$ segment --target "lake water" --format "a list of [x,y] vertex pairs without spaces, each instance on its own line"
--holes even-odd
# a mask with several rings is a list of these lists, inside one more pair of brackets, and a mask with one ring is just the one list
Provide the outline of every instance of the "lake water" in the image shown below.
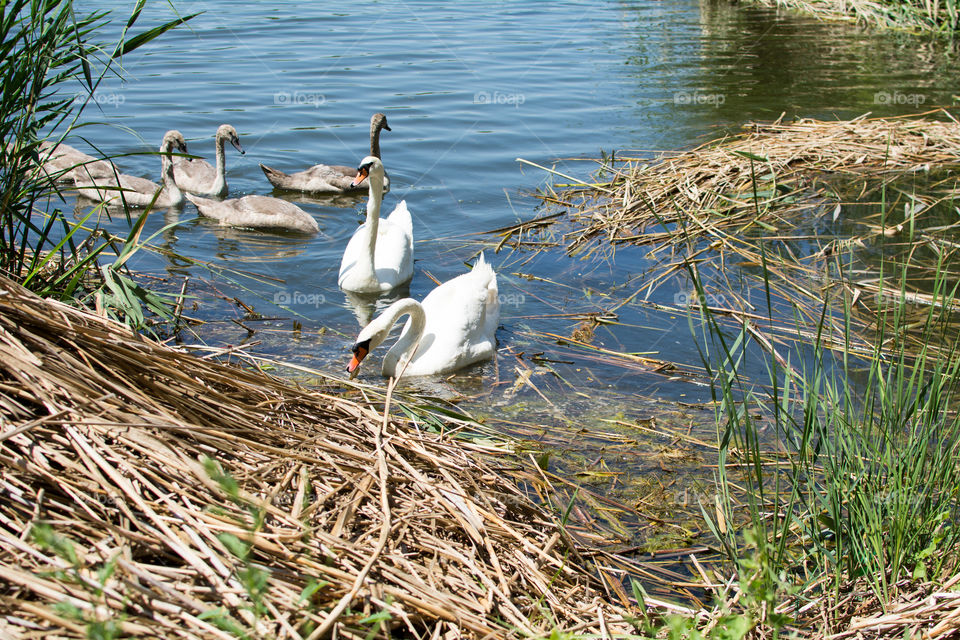
[[[462,273],[486,241],[487,256],[498,272],[503,304],[497,361],[471,368],[450,380],[416,381],[414,387],[461,400],[463,408],[481,413],[508,407],[511,419],[567,426],[615,415],[629,419],[650,413],[653,399],[697,401],[709,398],[708,389],[597,352],[561,344],[551,335],[570,336],[587,313],[604,311],[640,287],[646,264],[643,250],[621,249],[609,260],[569,258],[560,251],[493,251],[490,237],[476,234],[543,214],[529,193],[551,180],[544,172],[516,163],[518,157],[587,179],[600,152],[684,149],[749,120],[799,116],[830,118],[911,113],[951,103],[960,79],[955,53],[936,41],[896,34],[882,34],[748,6],[685,0],[455,3],[386,1],[365,3],[249,2],[179,2],[179,14],[205,13],[123,59],[126,80],[107,78],[83,116],[81,134],[111,155],[155,149],[166,129],[177,128],[187,137],[191,152],[213,158],[213,133],[222,122],[236,126],[247,153],[243,157],[227,146],[229,195],[272,194],[257,162],[292,172],[319,162],[354,165],[367,153],[369,117],[378,110],[387,114],[392,131],[382,134],[383,159],[392,180],[386,211],[405,198],[414,217],[416,265],[409,295],[420,299],[435,286],[427,274],[442,281]],[[341,376],[359,323],[336,283],[340,255],[362,216],[364,197],[337,202],[308,199],[300,205],[317,218],[323,233],[309,237],[225,229],[199,217],[189,203],[180,214],[151,216],[148,233],[177,218],[184,223],[160,236],[156,244],[184,256],[254,276],[218,278],[182,259],[141,253],[133,268],[173,279],[172,290],[189,274],[196,299],[186,313],[210,322],[181,340],[218,346],[248,344],[251,352],[276,356]],[[656,311],[638,301],[617,310],[620,324],[597,327],[590,342],[604,350],[636,352],[697,368],[701,359],[684,314]],[[158,179],[158,158],[138,155],[117,161],[126,172]],[[151,2],[136,30],[174,18],[169,4]],[[114,8],[113,35],[126,18],[130,2],[79,3],[80,8]],[[661,287],[652,299],[670,304],[689,286],[679,278],[675,287]],[[381,351],[364,364],[361,380],[377,384]],[[252,321],[234,296],[269,319]],[[291,301],[286,310],[273,305],[274,299]]]

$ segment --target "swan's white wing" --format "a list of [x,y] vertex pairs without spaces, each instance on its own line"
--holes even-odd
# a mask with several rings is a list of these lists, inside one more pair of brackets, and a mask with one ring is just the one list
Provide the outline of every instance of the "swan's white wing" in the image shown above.
[[495,333],[499,320],[499,304],[495,275],[488,265],[478,262],[473,271],[462,275],[444,283],[432,291],[422,302],[426,316],[424,334],[416,354],[407,369],[407,375],[419,375],[448,372],[493,356],[496,350]]
[[342,257],[338,278],[338,285],[344,287],[344,279],[361,259],[367,251],[369,232],[366,222],[354,231],[354,234],[350,239]]

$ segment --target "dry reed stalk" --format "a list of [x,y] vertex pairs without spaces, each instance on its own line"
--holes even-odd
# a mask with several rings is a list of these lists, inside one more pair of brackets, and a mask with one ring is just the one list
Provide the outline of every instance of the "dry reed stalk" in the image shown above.
[[148,637],[225,638],[237,637],[316,638],[330,630],[346,638],[387,636],[503,638],[547,634],[555,628],[576,628],[592,635],[629,632],[623,605],[613,600],[556,521],[483,461],[496,451],[478,442],[454,442],[423,430],[415,421],[338,397],[333,390],[308,390],[249,369],[202,360],[149,341],[99,316],[31,295],[11,281],[0,279],[0,570],[0,633],[84,637],[94,624],[112,621],[125,634]]
[[[845,257],[861,247],[880,242],[903,249],[913,280],[930,279],[939,267],[917,261],[913,248],[925,243],[947,264],[960,246],[941,237],[950,227],[924,227],[922,216],[940,201],[931,197],[905,194],[914,222],[885,227],[864,220],[864,234],[840,242],[831,236],[796,236],[796,226],[801,214],[817,218],[844,213],[832,183],[851,178],[861,182],[960,164],[960,123],[914,116],[830,122],[806,119],[790,123],[748,124],[744,133],[715,140],[683,153],[662,154],[653,160],[629,160],[614,169],[603,167],[612,180],[601,187],[570,185],[560,193],[577,227],[562,234],[569,253],[611,252],[616,245],[646,246],[652,265],[642,283],[622,304],[644,300],[656,289],[692,269],[712,300],[724,299],[726,304],[708,304],[712,312],[744,323],[776,357],[776,345],[815,338],[824,300],[846,301],[851,308],[849,334],[840,313],[827,315],[821,338],[825,346],[846,348],[854,353],[870,354],[873,331],[882,320],[880,310],[900,299],[898,283],[869,270],[850,280]],[[799,328],[793,313],[769,323],[766,309],[749,301],[751,290],[763,298],[768,287],[774,303],[795,308],[808,326]],[[902,299],[916,308],[938,303],[922,291],[907,291]],[[500,230],[505,242],[512,229]],[[742,279],[731,283],[731,271]],[[798,255],[797,246],[810,252]]]
[[[811,175],[844,174],[862,178],[891,173],[917,172],[940,166],[960,165],[960,124],[920,118],[859,119],[833,122],[804,119],[791,123],[749,123],[742,134],[713,141],[681,154],[665,154],[652,161],[633,161],[617,173],[623,177],[605,186],[614,192],[574,214],[584,227],[567,235],[568,248],[572,253],[599,236],[617,243],[658,244],[665,240],[675,242],[709,238],[726,246],[759,222],[752,192],[755,180],[766,185],[771,173],[779,189],[796,193],[804,189]],[[648,234],[645,230],[662,225],[679,225],[676,231]],[[768,210],[772,223],[785,209],[772,207]],[[586,189],[570,189],[585,196],[602,195]],[[784,194],[766,200],[772,204]],[[812,202],[806,206],[822,206],[822,202]],[[749,155],[763,157],[765,161],[754,160]]]

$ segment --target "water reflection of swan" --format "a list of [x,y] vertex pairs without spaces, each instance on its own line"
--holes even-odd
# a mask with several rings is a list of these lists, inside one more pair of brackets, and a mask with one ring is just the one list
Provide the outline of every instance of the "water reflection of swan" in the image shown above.
[[405,201],[401,201],[387,219],[379,220],[383,189],[384,168],[380,160],[372,155],[362,159],[355,181],[359,184],[365,177],[369,183],[369,195],[367,207],[367,220],[352,236],[343,255],[337,283],[344,290],[365,293],[388,291],[412,279],[413,255],[412,221]]
[[357,293],[349,291],[343,291],[347,305],[352,311],[357,320],[360,327],[364,327],[369,324],[378,308],[382,310],[390,304],[410,295],[409,282],[394,289],[385,295],[379,292],[373,293]]
[[[363,199],[363,193],[359,192],[339,193],[330,193],[326,194],[290,191],[279,189],[274,189],[271,195],[296,204],[307,204],[345,209],[354,209]],[[356,176],[356,168],[352,171]]]
[[174,164],[174,174],[177,186],[185,191],[204,196],[208,195],[222,197],[227,194],[228,188],[225,177],[225,143],[229,141],[241,154],[246,154],[241,145],[235,128],[227,124],[223,124],[217,129],[215,141],[216,165],[215,167],[203,159],[177,158]]
[[199,197],[187,194],[187,198],[194,204],[202,215],[218,220],[221,225],[262,229],[282,229],[313,234],[319,232],[319,225],[312,216],[294,204],[278,198],[256,195],[249,195],[241,198],[218,201]]
[[405,298],[394,303],[360,332],[353,348],[353,357],[348,367],[351,377],[355,376],[364,357],[384,341],[393,325],[403,316],[409,316],[400,337],[383,358],[382,370],[383,376],[397,376],[401,371],[410,376],[446,373],[494,356],[496,348],[495,336],[500,310],[496,274],[481,254],[472,270],[438,286],[420,303],[410,298]]
[[173,166],[170,155],[174,148],[186,153],[186,144],[180,131],[170,130],[164,136],[160,149],[162,186],[144,178],[125,174],[111,174],[105,177],[95,178],[89,175],[77,175],[75,185],[81,196],[93,200],[118,204],[125,203],[130,206],[143,207],[152,204],[157,207],[176,207],[183,203],[184,195],[176,185],[173,174]]
[[[278,188],[299,191],[322,193],[362,192],[362,186],[352,184],[356,171],[351,167],[340,165],[327,165],[319,164],[297,173],[287,174],[261,164],[261,168],[271,184]],[[380,159],[381,155],[379,141],[381,129],[391,130],[383,113],[376,113],[371,117],[370,130],[370,155]],[[384,189],[389,190],[389,177],[384,177]]]

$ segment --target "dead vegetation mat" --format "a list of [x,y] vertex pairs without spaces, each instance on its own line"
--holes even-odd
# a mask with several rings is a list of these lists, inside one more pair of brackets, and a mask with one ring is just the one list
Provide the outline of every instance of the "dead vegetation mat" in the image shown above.
[[798,120],[794,122],[748,123],[742,133],[724,137],[683,153],[665,153],[652,160],[632,159],[613,171],[609,182],[563,191],[566,201],[579,194],[589,200],[575,207],[573,217],[583,227],[565,236],[568,252],[577,253],[599,237],[615,243],[658,245],[688,244],[691,239],[704,238],[728,244],[759,228],[774,231],[778,225],[790,226],[781,216],[794,211],[820,207],[834,195],[812,185],[818,176],[862,178],[904,174],[960,165],[960,122],[922,117],[870,118],[866,116],[847,121]]
[[554,628],[598,636],[630,630],[622,614],[558,523],[483,461],[502,451],[476,441],[452,441],[412,418],[393,416],[389,395],[377,406],[350,401],[329,392],[300,388],[256,370],[197,358],[141,337],[99,316],[30,294],[8,279],[0,283],[0,636],[37,637],[321,638],[332,637],[498,638],[548,635]]

